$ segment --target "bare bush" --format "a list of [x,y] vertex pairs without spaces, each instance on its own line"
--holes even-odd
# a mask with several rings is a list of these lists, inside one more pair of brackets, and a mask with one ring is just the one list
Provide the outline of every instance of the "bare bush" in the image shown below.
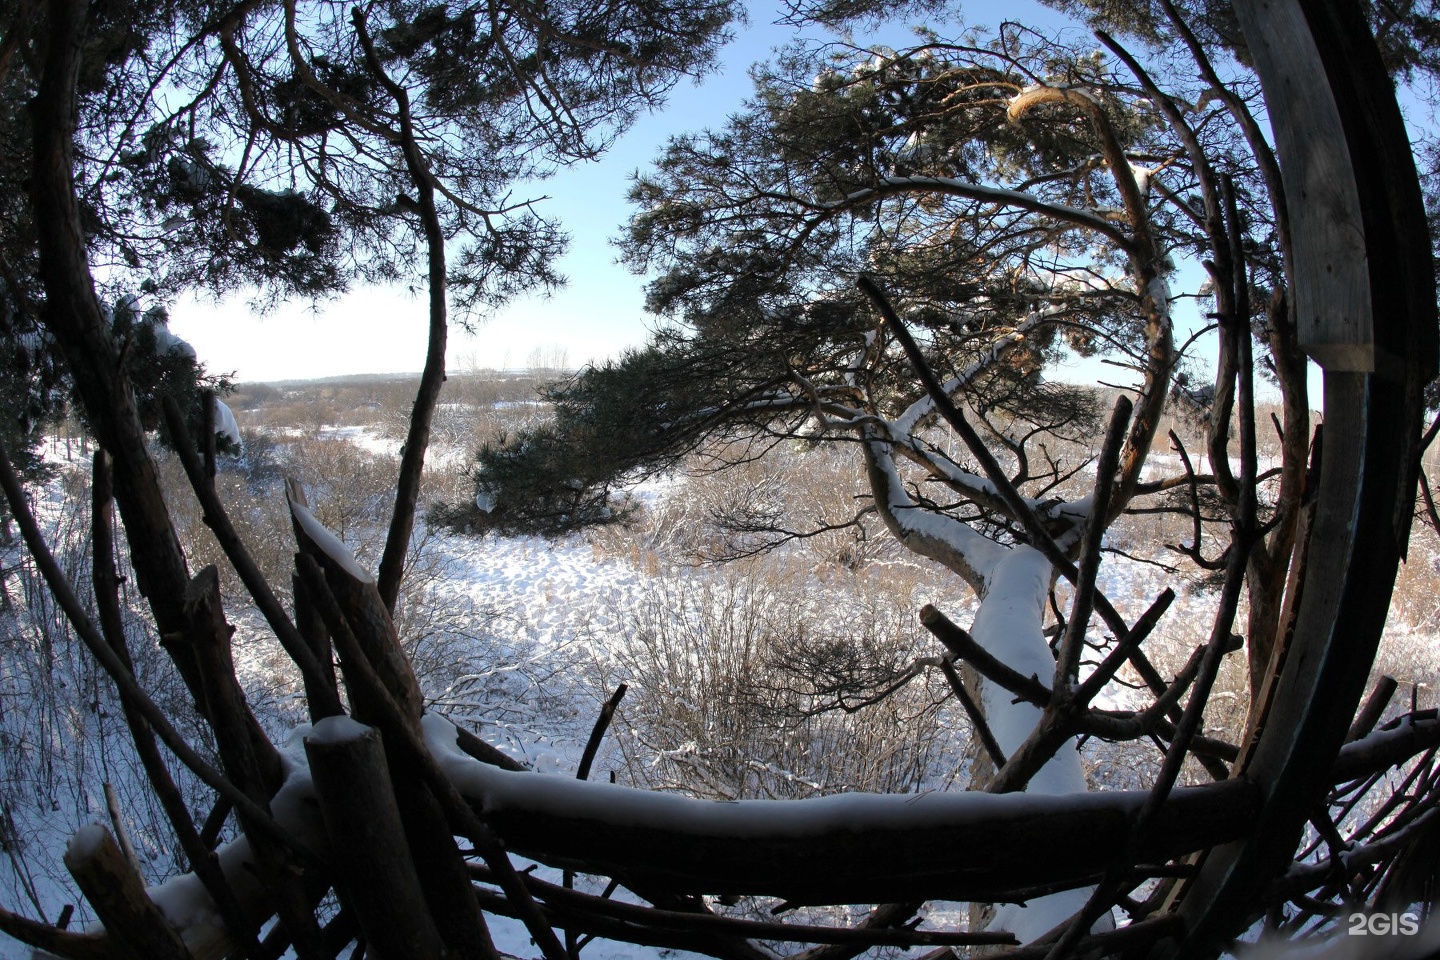
[[893,585],[854,577],[837,586],[788,573],[777,564],[754,561],[694,576],[674,575],[656,577],[617,634],[595,648],[594,676],[605,689],[626,681],[632,690],[617,721],[616,746],[625,779],[637,784],[721,799],[748,797],[795,797],[855,790],[891,792],[913,790],[927,780],[953,771],[963,753],[967,732],[945,703],[948,694],[940,677],[918,672],[912,682],[890,690],[906,674],[924,642],[914,621],[911,597]]
[[[92,916],[69,876],[53,854],[75,830],[87,823],[107,821],[126,834],[146,878],[155,882],[190,869],[160,804],[147,788],[114,686],[78,639],[29,555],[11,549],[5,553],[5,608],[0,618],[5,654],[0,659],[0,884],[9,903],[26,903],[41,917],[55,918],[66,904],[79,905],[75,920],[85,922]],[[213,741],[147,620],[133,587],[133,573],[121,562],[121,614],[137,677],[200,750],[213,757]],[[89,483],[85,471],[69,467],[54,488],[37,506],[62,570],[88,594],[90,581]],[[176,772],[177,786],[201,818],[208,812],[203,785],[182,770]],[[113,795],[123,820],[114,825],[106,795]]]

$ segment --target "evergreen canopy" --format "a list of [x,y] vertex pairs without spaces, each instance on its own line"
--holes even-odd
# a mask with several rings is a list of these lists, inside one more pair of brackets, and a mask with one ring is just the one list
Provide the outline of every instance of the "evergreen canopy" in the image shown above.
[[[356,282],[396,282],[412,277],[425,258],[413,170],[433,188],[444,241],[454,248],[449,290],[467,321],[492,310],[511,295],[560,282],[553,267],[566,235],[516,189],[566,164],[597,156],[638,113],[657,104],[679,77],[708,69],[735,9],[729,0],[709,2],[381,3],[114,0],[90,5],[74,106],[75,179],[89,261],[105,300],[133,302],[142,314],[185,290],[246,291],[264,299],[333,294]],[[52,6],[23,0],[0,12],[0,333],[12,345],[0,368],[13,402],[5,405],[7,422],[53,411],[64,375],[49,338],[39,332],[47,306],[40,279],[36,214],[31,202],[32,126],[67,119],[31,116],[52,21]],[[407,136],[421,147],[416,167],[403,154]]]
[[[950,39],[929,31],[910,49],[866,48],[844,43],[797,47],[756,73],[756,96],[721,129],[676,137],[630,192],[636,208],[621,246],[626,263],[653,276],[647,303],[663,322],[647,348],[552,388],[556,423],[481,451],[478,482],[500,526],[552,529],[613,517],[604,491],[659,471],[707,439],[793,434],[845,436],[869,417],[896,418],[924,392],[855,279],[866,275],[891,296],[940,377],[955,380],[980,416],[997,414],[1023,425],[1007,441],[1016,477],[1043,492],[1061,473],[1031,469],[1017,437],[1053,430],[1074,436],[1092,430],[1095,416],[1083,394],[1045,381],[1044,370],[1070,352],[1103,354],[1148,371],[1161,395],[1184,358],[1155,327],[1154,281],[1171,281],[1178,258],[1209,258],[1216,200],[1202,194],[1217,169],[1234,178],[1256,285],[1281,287],[1283,256],[1265,183],[1230,109],[1208,97],[1202,68],[1164,73],[1170,107],[1180,111],[1183,132],[1119,61],[1092,43],[1064,43],[1009,23],[993,36]],[[938,481],[953,466],[926,466]]]

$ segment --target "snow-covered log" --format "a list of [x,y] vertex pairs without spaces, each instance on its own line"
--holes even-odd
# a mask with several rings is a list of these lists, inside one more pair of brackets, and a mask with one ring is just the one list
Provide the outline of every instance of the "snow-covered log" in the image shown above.
[[[1016,899],[1091,882],[1103,871],[1128,834],[1132,817],[1146,799],[1143,791],[1079,793],[1054,796],[929,793],[910,795],[845,794],[809,800],[714,802],[611,785],[500,770],[469,758],[456,747],[454,727],[441,717],[425,717],[427,743],[448,776],[514,853],[562,866],[575,866],[680,893],[767,895],[798,903],[861,903],[933,899]],[[1145,862],[1161,862],[1244,834],[1256,796],[1247,783],[1235,781],[1176,791],[1141,852]]]
[[147,895],[142,882],[109,831],[103,826],[92,824],[81,829],[72,838],[63,857],[66,866],[115,941],[132,951],[155,960],[189,960],[189,953],[178,935]]
[[[559,866],[574,865],[615,875],[644,888],[680,893],[773,895],[796,903],[838,903],[971,898],[1029,900],[1031,907],[1008,907],[992,927],[1023,934],[1039,902],[1067,903],[1086,885],[1099,877],[1127,836],[1146,795],[1143,791],[1093,792],[1066,795],[950,793],[903,795],[848,794],[810,800],[717,802],[505,769],[475,760],[459,749],[457,727],[433,714],[423,720],[428,747],[465,799],[493,826],[510,851]],[[1159,864],[1246,835],[1260,797],[1253,784],[1237,779],[1176,791],[1157,817],[1139,854],[1144,862]],[[330,849],[323,836],[316,791],[305,748],[343,743],[369,730],[343,717],[296,729],[281,752],[288,776],[272,805],[279,823],[319,851]],[[150,889],[149,896],[196,959],[222,956],[234,946],[211,899],[192,873]],[[1440,741],[1440,721],[1422,715],[1392,725],[1344,748],[1331,775],[1336,782],[1368,774]],[[268,891],[256,880],[250,844],[242,837],[219,850],[219,862],[250,916],[268,916]],[[55,934],[62,955],[107,956],[108,933],[98,930],[85,934]],[[79,839],[93,847],[88,831]]]

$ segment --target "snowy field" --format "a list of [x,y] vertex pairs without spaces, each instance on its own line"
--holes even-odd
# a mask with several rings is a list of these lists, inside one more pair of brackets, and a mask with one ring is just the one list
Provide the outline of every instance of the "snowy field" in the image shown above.
[[[840,738],[855,738],[854,729],[817,723],[797,728],[809,739],[768,758],[744,757],[733,780],[724,780],[717,741],[735,736],[734,718],[708,711],[707,690],[683,687],[729,677],[696,637],[733,636],[739,628],[760,653],[784,640],[842,638],[934,653],[914,617],[922,603],[935,603],[958,623],[969,624],[976,604],[959,579],[883,550],[852,566],[824,560],[801,546],[743,566],[694,565],[639,533],[561,539],[451,535],[422,530],[417,536],[418,563],[399,615],[431,708],[445,714],[543,774],[572,778],[601,703],[621,680],[632,687],[590,778],[724,798],[730,789],[790,796],[843,791],[854,770],[825,767]],[[87,823],[109,823],[104,785],[112,787],[145,868],[156,881],[176,871],[177,852],[139,776],[113,694],[94,671],[37,586],[19,547],[4,551],[6,648],[0,663],[0,895],[6,908],[52,921],[78,898],[57,858],[70,834]],[[1162,624],[1166,646],[1155,655],[1163,668],[1174,669],[1205,636],[1214,595],[1202,584],[1163,569],[1144,523],[1118,528],[1111,545],[1132,556],[1111,555],[1102,568],[1101,587],[1128,618],[1137,614],[1168,584],[1179,594]],[[1382,665],[1433,698],[1440,606],[1433,538],[1423,532],[1404,573]],[[278,740],[305,715],[282,655],[238,596],[227,595],[239,670],[258,714]],[[905,765],[874,775],[916,791],[962,787],[969,748],[968,725],[942,695],[906,688],[926,743]],[[57,440],[47,452],[60,471],[36,504],[72,570],[84,567],[86,459],[81,444]],[[383,466],[399,448],[394,436],[375,426],[331,423],[315,429],[276,428],[274,443],[313,437],[345,445]],[[1132,787],[1153,762],[1090,743],[1082,756],[1092,784]],[[641,492],[652,512],[683,504],[694,492],[684,480],[673,479]],[[1236,722],[1245,695],[1232,679],[1216,695],[1210,728]],[[175,688],[152,638],[138,657],[141,678],[161,691]],[[523,926],[497,917],[492,925],[498,947],[514,956],[533,956]],[[686,955],[596,941],[584,950],[593,959]],[[372,552],[377,526],[358,514],[342,534],[364,560]],[[958,923],[957,906],[933,904],[927,916],[939,925]],[[278,495],[263,478],[250,483],[259,504]],[[464,449],[452,444],[433,458],[454,468]],[[2,960],[29,956],[19,945],[0,937]],[[1113,687],[1107,706],[1130,706],[1126,689]],[[663,740],[666,717],[692,725]]]

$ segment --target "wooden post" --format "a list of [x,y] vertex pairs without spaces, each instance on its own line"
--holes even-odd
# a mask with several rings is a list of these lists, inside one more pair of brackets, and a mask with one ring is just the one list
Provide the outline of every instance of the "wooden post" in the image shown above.
[[108,932],[137,960],[191,960],[191,956],[180,937],[146,893],[144,883],[128,862],[110,832],[102,826],[93,825],[80,829],[71,840],[62,859]]
[[372,578],[355,563],[347,548],[314,518],[293,486],[290,492],[291,511],[300,552],[296,554],[297,571],[338,649],[354,716],[363,722],[376,724],[390,744],[389,779],[394,786],[396,803],[426,902],[434,906],[433,915],[445,943],[457,957],[494,960],[496,954],[442,804],[422,780],[422,771],[404,749],[406,739],[419,737],[422,700],[419,687]]
[[[1409,144],[1391,86],[1358,5],[1348,0],[1239,0],[1234,5],[1256,64],[1273,124],[1292,230],[1299,340],[1305,352],[1328,371],[1401,373],[1407,363],[1417,364],[1422,381],[1436,376],[1437,342],[1434,326],[1404,324],[1405,313],[1433,302],[1433,273],[1425,267],[1430,249],[1423,205]],[[1400,311],[1400,323],[1376,311],[1377,299]],[[1423,265],[1413,251],[1425,252]]]
[[1262,804],[1248,839],[1211,850],[1195,880],[1177,894],[1187,937],[1152,951],[1154,958],[1214,956],[1251,922],[1267,883],[1288,867],[1305,824],[1330,785],[1329,766],[1343,743],[1373,661],[1414,511],[1424,385],[1436,375],[1437,338],[1431,250],[1413,157],[1390,81],[1356,0],[1233,0],[1262,83],[1275,133],[1293,234],[1297,306],[1303,346],[1325,369],[1325,444],[1311,530],[1296,552],[1303,555],[1303,580],[1282,667],[1254,709],[1265,711],[1264,727],[1236,766],[1235,775],[1260,789]]
[[428,908],[406,840],[379,731],[343,716],[322,719],[304,743],[333,854],[338,884],[355,913],[369,950],[378,960],[425,960],[442,956],[443,945]]
[[218,570],[211,564],[198,573],[187,586],[183,600],[186,629],[182,636],[198,675],[198,686],[204,697],[200,702],[215,733],[220,754],[228,776],[261,804],[280,787],[282,776],[278,752],[265,735],[249,706],[236,678],[230,642],[234,630],[225,620],[219,589]]
[[319,668],[318,676],[311,676],[307,671],[303,676],[312,723],[332,714],[324,704],[339,703],[338,683],[336,678],[330,637],[298,574],[292,573],[292,591],[295,625],[301,637],[314,656]]
[[[186,639],[190,642],[208,709],[207,713],[227,776],[263,810],[268,811],[268,802],[282,781],[278,750],[261,733],[237,681],[230,643],[233,630],[223,618],[217,570],[212,564],[204,569],[188,584],[183,607],[187,622]],[[241,813],[238,819],[259,860],[260,872],[298,956],[304,960],[324,956],[319,932],[312,910],[312,898],[305,888],[305,872],[297,869],[286,852],[253,819]]]

